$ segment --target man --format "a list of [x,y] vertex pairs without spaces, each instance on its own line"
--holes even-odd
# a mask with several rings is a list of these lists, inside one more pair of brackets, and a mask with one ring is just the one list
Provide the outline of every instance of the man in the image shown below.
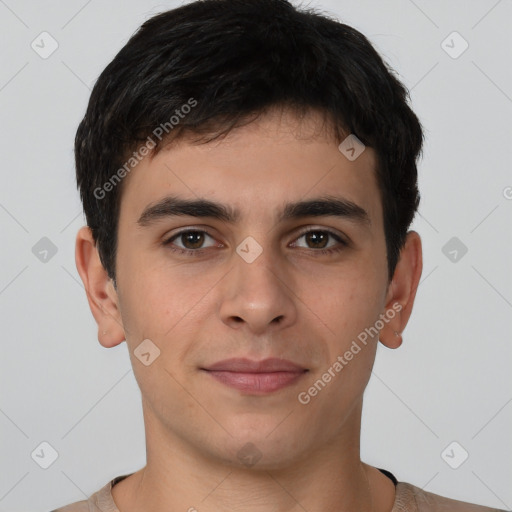
[[423,267],[420,235],[408,230],[419,203],[416,162],[424,139],[420,123],[407,104],[405,91],[362,33],[312,11],[300,11],[284,0],[203,0],[161,14],[145,22],[99,77],[75,141],[77,179],[88,223],[77,235],[76,260],[103,347],[112,347],[126,341],[142,396],[148,464],[137,472],[114,479],[87,500],[58,509],[62,512],[97,510],[104,512],[237,511],[488,511],[492,509],[440,497],[398,480],[389,471],[373,467],[360,460],[360,431],[363,394],[370,377],[378,341],[390,348],[400,347]]

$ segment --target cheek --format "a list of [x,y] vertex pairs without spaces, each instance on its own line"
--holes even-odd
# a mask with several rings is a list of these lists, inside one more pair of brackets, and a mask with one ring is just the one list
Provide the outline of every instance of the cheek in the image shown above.
[[168,365],[179,365],[189,348],[189,341],[195,338],[197,326],[204,322],[206,314],[205,308],[211,307],[211,290],[219,280],[221,274],[212,275],[174,263],[163,261],[153,263],[146,258],[144,263],[133,256],[123,262],[123,268],[119,273],[119,297],[123,322],[126,329],[128,347],[132,353],[144,339],[150,339],[161,350],[161,359]]
[[161,335],[160,331],[171,329],[169,314],[173,309],[173,293],[162,278],[164,277],[153,270],[148,262],[139,261],[134,255],[128,253],[118,265],[118,292],[123,324],[125,328],[127,343],[131,353],[145,338],[154,341],[157,346],[161,347],[160,339]]
[[324,286],[322,293],[317,293],[308,300],[314,311],[318,311],[319,317],[323,319],[331,332],[339,335],[340,343],[346,343],[366,328],[374,324],[382,310],[383,304],[383,290],[380,284],[381,276],[376,274],[369,266],[355,266],[345,269],[337,275],[330,277],[329,284]]
[[172,330],[173,326],[186,312],[184,302],[178,294],[161,279],[152,279],[151,275],[141,272],[137,277],[124,284],[118,283],[123,286],[120,298],[123,322],[127,329],[127,340],[131,346],[146,338],[153,340],[160,348],[166,333]]

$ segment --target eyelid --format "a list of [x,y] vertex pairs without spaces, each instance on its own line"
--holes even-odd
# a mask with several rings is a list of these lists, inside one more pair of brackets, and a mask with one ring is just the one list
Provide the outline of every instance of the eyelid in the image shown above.
[[[338,245],[349,246],[350,244],[345,235],[340,233],[332,228],[323,227],[323,226],[308,225],[301,229],[294,237],[292,243],[296,244],[297,240],[308,233],[315,232],[322,232],[326,233],[336,240]],[[205,234],[217,242],[216,248],[224,247],[224,244],[218,242],[215,236],[210,233],[207,228],[199,226],[187,226],[168,236],[164,237],[163,246],[173,245],[175,239],[179,238],[182,235],[191,232],[197,232]],[[210,247],[195,249],[189,249],[177,247],[176,250],[184,252],[195,253],[197,254],[207,250],[212,247]],[[311,249],[312,251],[317,252],[324,250],[328,251],[334,248],[328,249]]]
[[[308,225],[302,229],[294,236],[297,238],[303,235],[313,231],[323,231],[337,236],[342,239],[345,243],[349,243],[347,237],[342,233],[329,227],[313,225]],[[216,237],[209,231],[210,227],[200,226],[195,226],[193,225],[182,228],[178,231],[171,234],[166,234],[163,238],[167,241],[182,234],[189,232],[203,232],[214,239]]]
[[296,239],[302,236],[311,232],[325,232],[332,235],[332,236],[337,237],[344,243],[348,244],[349,242],[347,237],[342,233],[329,227],[318,226],[312,225],[308,225],[296,235]]
[[[165,245],[170,244],[173,240],[177,238],[181,235],[186,234],[190,232],[196,232],[203,233],[211,238],[217,242],[216,237],[212,234],[211,234],[207,228],[198,226],[189,226],[182,228],[178,231],[171,234],[166,234],[163,238],[163,244]],[[195,252],[200,251],[205,249],[196,249]],[[224,244],[219,244],[222,246]]]

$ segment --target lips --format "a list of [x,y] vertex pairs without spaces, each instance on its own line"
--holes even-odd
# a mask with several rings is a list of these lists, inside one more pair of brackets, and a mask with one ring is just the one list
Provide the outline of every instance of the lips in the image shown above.
[[243,358],[234,358],[218,362],[204,369],[211,371],[225,371],[232,372],[255,373],[286,372],[304,372],[306,369],[290,361],[277,358],[271,358],[260,361],[256,361]]
[[308,370],[297,364],[287,360],[275,358],[271,358],[261,361],[257,361],[241,358],[235,358],[218,362],[203,369],[211,376],[218,381],[228,386],[250,394],[263,394],[275,391],[291,385],[301,378]]

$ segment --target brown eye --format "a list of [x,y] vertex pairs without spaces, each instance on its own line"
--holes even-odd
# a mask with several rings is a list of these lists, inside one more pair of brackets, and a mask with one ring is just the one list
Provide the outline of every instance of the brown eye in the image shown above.
[[314,231],[305,234],[305,239],[307,243],[313,243],[313,248],[317,248],[324,249],[328,241],[330,235],[324,232]]
[[[306,249],[313,249],[313,252],[317,251],[322,254],[337,252],[341,250],[348,245],[340,236],[333,232],[328,230],[310,229],[301,234],[297,239],[298,240],[304,238],[306,242]],[[330,238],[335,240],[337,243],[331,244],[331,246],[327,246],[328,242]],[[297,246],[296,241],[293,246]]]
[[185,230],[173,235],[173,236],[163,242],[163,245],[174,251],[187,254],[197,253],[201,253],[205,247],[203,247],[206,238],[214,239],[205,231],[201,230]]
[[204,242],[204,232],[194,231],[188,231],[190,232],[181,233],[179,236],[181,241],[186,249],[198,249],[202,247],[200,247]]

